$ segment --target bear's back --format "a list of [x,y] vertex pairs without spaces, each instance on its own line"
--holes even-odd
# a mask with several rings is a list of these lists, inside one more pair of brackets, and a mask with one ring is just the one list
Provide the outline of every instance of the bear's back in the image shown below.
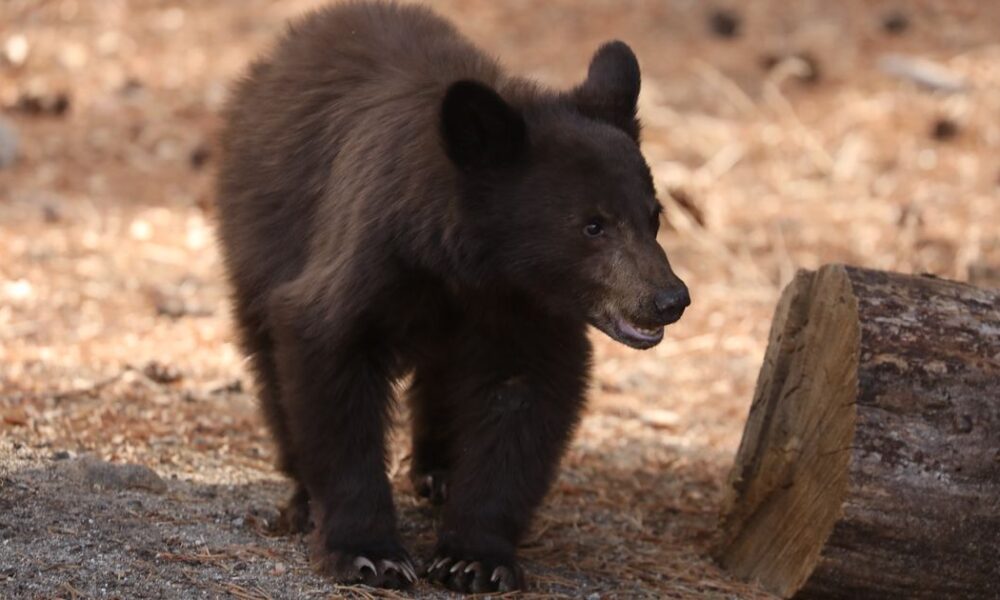
[[383,2],[350,2],[321,9],[293,23],[272,51],[254,64],[233,90],[221,136],[222,156],[217,194],[221,235],[228,270],[239,294],[265,294],[276,285],[298,276],[310,255],[348,252],[361,243],[373,245],[400,235],[404,220],[434,221],[447,211],[435,200],[447,195],[450,171],[438,139],[438,106],[447,86],[458,79],[475,79],[494,86],[502,76],[497,65],[461,36],[452,25],[423,7]]

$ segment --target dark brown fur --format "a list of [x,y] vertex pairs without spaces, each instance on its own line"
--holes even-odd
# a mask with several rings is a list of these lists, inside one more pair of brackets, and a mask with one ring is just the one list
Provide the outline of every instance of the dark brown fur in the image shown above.
[[656,329],[678,318],[689,301],[655,239],[659,211],[646,165],[639,153],[635,104],[639,83],[638,65],[627,45],[612,42],[596,54],[586,81],[570,93],[553,93],[505,74],[447,23],[424,8],[382,3],[353,3],[323,9],[293,24],[274,50],[239,83],[227,111],[219,186],[220,234],[243,346],[251,358],[265,416],[279,447],[280,465],[298,484],[285,516],[288,527],[302,530],[312,521],[315,564],[339,581],[405,588],[410,582],[410,559],[398,536],[384,448],[394,382],[412,372],[413,480],[417,491],[444,505],[436,555],[427,565],[429,578],[460,591],[506,590],[524,586],[514,550],[551,481],[584,402],[591,350],[585,333],[588,322],[638,348],[656,344]]

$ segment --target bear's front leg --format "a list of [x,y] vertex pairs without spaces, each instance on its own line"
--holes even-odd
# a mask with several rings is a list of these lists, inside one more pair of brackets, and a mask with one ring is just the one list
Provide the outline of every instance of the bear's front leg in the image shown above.
[[525,375],[508,378],[462,407],[459,415],[456,457],[435,555],[427,569],[428,578],[456,591],[477,593],[515,590],[524,588],[523,573],[515,558],[515,549],[552,480],[563,450],[577,421],[583,394],[582,385],[555,386],[542,384]]
[[416,579],[411,561],[398,536],[390,484],[387,478],[384,443],[387,411],[390,395],[389,370],[379,345],[356,338],[348,344],[344,335],[335,336],[326,332],[343,333],[343,329],[319,327],[316,322],[294,321],[292,326],[280,329],[276,356],[281,378],[282,398],[286,408],[296,457],[296,472],[310,500],[310,510],[315,527],[312,533],[313,560],[318,569],[341,583],[361,583],[377,587],[406,588]]

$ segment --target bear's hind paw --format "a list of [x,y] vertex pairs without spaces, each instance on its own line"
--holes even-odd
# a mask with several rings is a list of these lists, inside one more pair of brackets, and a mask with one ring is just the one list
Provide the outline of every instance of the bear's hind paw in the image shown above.
[[415,492],[418,497],[427,499],[432,505],[439,506],[444,504],[448,496],[448,491],[447,472],[443,470],[434,470],[426,473],[419,473],[415,472],[411,475],[411,479]]

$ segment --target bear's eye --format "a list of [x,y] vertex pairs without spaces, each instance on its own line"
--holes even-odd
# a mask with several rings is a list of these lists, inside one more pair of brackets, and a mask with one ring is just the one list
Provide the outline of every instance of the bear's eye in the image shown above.
[[603,225],[599,219],[592,220],[585,226],[584,231],[585,235],[589,237],[598,237],[604,233],[604,229]]

